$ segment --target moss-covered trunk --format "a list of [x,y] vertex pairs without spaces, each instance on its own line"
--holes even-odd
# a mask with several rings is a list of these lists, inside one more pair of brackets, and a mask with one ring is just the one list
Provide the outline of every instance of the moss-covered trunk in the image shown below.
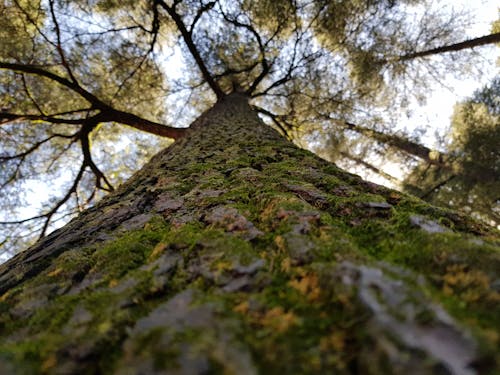
[[225,98],[193,124],[190,134],[159,154],[116,192],[28,250],[0,267],[0,374],[257,374],[345,373],[360,374],[490,374],[499,373],[500,285],[499,234],[458,214],[435,208],[413,197],[369,183],[297,147],[261,123],[242,95],[234,94]]

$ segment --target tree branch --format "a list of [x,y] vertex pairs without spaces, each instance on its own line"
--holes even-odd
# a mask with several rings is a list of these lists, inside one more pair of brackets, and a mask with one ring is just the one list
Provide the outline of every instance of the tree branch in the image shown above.
[[260,35],[251,24],[243,23],[234,18],[229,18],[221,8],[220,10],[223,17],[226,21],[232,24],[237,27],[243,28],[249,31],[254,37],[257,43],[261,57],[260,59],[260,63],[262,67],[262,71],[261,72],[251,85],[246,92],[246,94],[250,95],[269,72],[270,68],[269,64],[267,60],[266,55],[265,46]]
[[[34,65],[28,65],[0,62],[0,69],[6,69],[45,77],[59,83],[64,86],[77,93],[90,103],[94,109],[100,110],[100,113],[96,115],[102,123],[107,121],[121,123],[152,134],[175,139],[182,137],[185,133],[185,129],[171,127],[145,119],[133,114],[114,109],[83,88],[78,84],[56,74]],[[0,113],[0,119],[6,119],[6,122],[22,119],[39,120],[56,123],[83,124],[84,119],[60,119],[51,117],[35,115],[24,115],[4,113]]]
[[72,139],[79,133],[76,133],[72,135],[56,134],[54,134],[36,143],[25,151],[22,152],[15,155],[5,156],[0,155],[0,164],[5,161],[16,159],[22,159],[28,155],[32,153],[42,146],[44,144],[50,141],[55,138],[61,138]]
[[459,51],[464,49],[468,49],[489,44],[500,43],[500,32],[472,39],[465,40],[465,41],[449,45],[439,47],[423,51],[412,53],[399,57],[398,61],[399,60],[404,61],[422,57],[444,53],[449,52]]
[[283,121],[285,125],[282,124],[278,115],[275,115],[275,114],[260,107],[253,105],[252,108],[259,113],[260,113],[266,116],[271,119],[272,122],[276,125],[286,138],[290,140],[291,138],[289,134],[289,130],[293,127],[292,126],[284,121]]
[[64,196],[47,212],[41,215],[34,216],[26,219],[10,221],[4,221],[0,222],[0,225],[16,225],[25,223],[31,221],[37,220],[44,219],[44,223],[40,231],[39,239],[43,238],[45,235],[52,218],[54,215],[60,208],[63,205],[69,200],[71,196],[76,190],[85,170],[85,165],[83,162],[78,173],[73,182],[72,186],[68,190]]
[[206,4],[198,9],[197,13],[194,18],[190,26],[189,31],[188,31],[191,36],[193,34],[194,28],[199,20],[203,14],[213,8],[216,3],[216,1],[211,1]]
[[422,199],[427,199],[434,191],[438,190],[452,180],[458,176],[456,174],[452,174],[442,181],[438,183],[429,189],[425,192],[422,193],[419,197]]
[[168,6],[163,0],[154,0],[156,4],[159,4],[169,15],[175,23],[180,32],[187,47],[194,59],[197,65],[200,70],[203,77],[212,90],[215,94],[218,100],[222,99],[226,95],[222,90],[209,71],[202,58],[194,42],[190,33],[187,29],[181,17],[175,10],[176,1],[172,7]]
[[[93,128],[95,127],[96,123],[90,121],[87,128],[85,125],[80,135],[80,140],[83,156],[84,157],[83,164],[84,168],[88,166],[93,173],[96,179],[96,184],[95,184],[98,189],[110,192],[114,191],[114,188],[102,171],[97,167],[92,158],[90,147],[89,135]],[[101,182],[102,180],[107,187],[104,187]]]
[[445,155],[436,150],[433,150],[425,146],[421,145],[406,138],[396,135],[383,133],[379,131],[371,129],[345,121],[341,120],[335,122],[342,127],[346,129],[351,130],[387,145],[392,146],[407,153],[408,154],[416,156],[424,160],[430,164],[441,166],[445,166]]
[[103,109],[109,106],[103,102],[95,96],[80,86],[77,82],[73,82],[67,79],[49,71],[44,69],[40,66],[34,65],[29,65],[13,63],[9,63],[0,61],[0,69],[5,69],[17,72],[26,73],[36,75],[47,78],[56,82],[79,94],[96,108]]
[[186,128],[175,128],[151,121],[127,112],[122,111],[109,108],[108,111],[103,112],[101,119],[101,122],[115,122],[133,127],[133,128],[159,136],[169,138],[178,139],[184,136],[187,130]]
[[40,234],[39,239],[43,238],[45,235],[51,220],[54,215],[59,209],[59,208],[69,200],[71,196],[76,190],[85,170],[85,163],[83,162],[77,175],[72,185],[63,198],[57,202],[55,206],[47,213],[43,215],[45,217],[45,221]]
[[81,119],[70,119],[54,117],[54,115],[38,115],[22,114],[18,114],[6,112],[0,112],[0,125],[15,121],[22,121],[26,120],[31,121],[43,121],[48,123],[59,124],[68,124],[77,125],[82,124],[83,120]]
[[24,90],[26,94],[35,107],[39,112],[40,114],[45,115],[45,114],[42,109],[36,101],[32,95],[28,87],[25,76],[24,74],[20,74],[23,85]]
[[54,0],[49,0],[49,6],[52,19],[54,24],[54,28],[56,35],[56,48],[59,55],[61,59],[61,63],[65,69],[69,76],[72,82],[78,85],[77,81],[66,59],[64,51],[62,47],[61,41],[61,37],[59,25],[55,13],[54,4]]
[[299,44],[301,40],[301,36],[298,36],[295,41],[291,61],[286,72],[284,76],[271,84],[266,88],[262,91],[252,95],[252,97],[256,97],[266,95],[273,89],[286,83],[291,80],[293,75],[294,71],[300,67],[299,63],[303,61],[309,61],[311,58],[311,62],[317,54],[313,53],[307,55],[303,55],[297,62],[295,61],[298,53]]
[[145,30],[152,35],[152,37],[148,51],[141,57],[141,59],[137,65],[123,81],[121,82],[113,96],[113,101],[117,97],[125,85],[139,70],[142,66],[146,60],[148,55],[154,51],[154,46],[155,46],[160,28],[159,14],[157,4],[153,4],[153,18],[151,27],[150,31]]

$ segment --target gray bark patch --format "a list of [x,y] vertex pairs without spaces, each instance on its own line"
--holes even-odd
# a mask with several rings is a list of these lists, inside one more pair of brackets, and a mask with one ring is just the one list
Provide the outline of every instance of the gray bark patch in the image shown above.
[[259,259],[246,266],[240,265],[239,264],[234,267],[234,271],[239,274],[246,275],[250,275],[256,273],[256,272],[264,267],[266,263],[264,259]]
[[162,304],[155,309],[147,316],[137,321],[135,326],[132,331],[132,334],[142,334],[154,328],[167,327],[169,331],[182,329],[187,327],[194,328],[208,327],[213,319],[213,309],[205,305],[202,306],[192,307],[194,290],[188,289],[176,295],[166,302]]
[[252,222],[249,221],[246,217],[239,213],[237,209],[225,206],[218,206],[211,211],[205,218],[206,222],[223,228],[229,232],[234,232],[240,234],[243,239],[251,240],[259,236],[263,235],[263,232],[257,229]]
[[149,213],[144,213],[146,214],[141,214],[133,217],[129,219],[122,223],[119,229],[119,231],[127,231],[132,230],[139,229],[143,228],[145,224],[149,222],[153,216],[153,215]]
[[286,248],[293,263],[297,265],[309,263],[314,259],[313,251],[315,246],[309,237],[296,233],[291,232],[283,235],[285,242]]
[[387,210],[391,208],[393,206],[385,202],[367,202],[363,204],[365,205],[364,206],[368,208],[383,210]]
[[[343,262],[336,271],[336,276],[343,284],[357,289],[357,296],[361,303],[371,311],[372,315],[370,322],[373,337],[386,353],[393,368],[401,368],[413,374],[414,357],[419,351],[432,358],[442,367],[446,368],[450,374],[461,375],[472,375],[477,373],[471,366],[477,359],[477,346],[468,333],[463,330],[442,308],[431,301],[419,291],[413,289],[410,285],[414,283],[423,285],[423,280],[415,280],[410,284],[407,280],[409,273],[392,266],[387,265],[377,268]],[[382,268],[388,268],[388,272],[384,272]],[[393,277],[388,274],[396,275],[400,277]]]
[[432,220],[419,215],[414,215],[410,216],[410,221],[411,225],[419,228],[429,233],[443,233],[450,232],[450,230],[449,229],[442,226],[436,222]]
[[184,202],[184,198],[173,198],[168,194],[163,194],[158,197],[154,205],[154,210],[158,212],[163,212],[167,211],[171,212],[175,211],[179,209],[183,206]]
[[314,187],[288,184],[283,185],[290,191],[291,191],[310,204],[320,209],[326,209],[329,205],[327,196],[319,190]]

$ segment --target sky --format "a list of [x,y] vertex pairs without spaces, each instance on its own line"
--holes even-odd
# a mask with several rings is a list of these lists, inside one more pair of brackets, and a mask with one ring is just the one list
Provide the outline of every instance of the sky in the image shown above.
[[[431,148],[439,148],[437,135],[445,136],[450,123],[454,105],[458,102],[471,96],[473,92],[488,83],[496,75],[500,73],[500,68],[495,62],[500,60],[500,48],[493,46],[485,46],[477,49],[487,62],[481,77],[469,77],[465,76],[458,79],[450,77],[446,80],[446,88],[437,83],[431,85],[431,94],[427,96],[426,105],[420,105],[415,101],[411,107],[411,115],[405,118],[400,118],[398,122],[398,129],[412,130],[424,126],[427,131],[419,141]],[[499,0],[437,0],[438,4],[444,7],[453,7],[457,9],[466,9],[470,11],[474,26],[469,28],[467,34],[464,38],[476,38],[491,33],[491,24],[500,17],[499,11],[500,5]],[[358,168],[354,172],[374,182],[393,187],[397,187],[382,177]],[[386,172],[399,179],[405,175],[399,164],[385,162],[384,168]]]
[[[472,94],[474,90],[478,89],[489,82],[493,76],[499,72],[499,67],[494,64],[490,64],[484,75],[478,81],[477,77],[464,77],[461,79],[450,79],[447,83],[448,88],[444,88],[438,84],[433,85],[433,93],[427,98],[427,105],[421,107],[415,106],[414,113],[409,122],[408,127],[413,123],[422,123],[443,124],[448,125],[453,109],[453,107],[456,102],[464,99]],[[491,31],[491,25],[499,16],[500,2],[497,0],[455,0],[453,1],[438,1],[444,3],[449,3],[458,8],[462,7],[472,10],[476,25],[469,29],[467,37],[473,38],[489,34]],[[492,46],[487,47],[481,47],[480,51],[488,61],[494,62],[500,58],[500,48]],[[431,132],[429,138],[422,140],[430,146],[435,146],[435,138]]]

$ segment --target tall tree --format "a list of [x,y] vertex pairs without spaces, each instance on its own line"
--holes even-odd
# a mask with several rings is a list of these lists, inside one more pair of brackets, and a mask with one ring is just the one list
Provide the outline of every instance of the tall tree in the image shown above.
[[500,139],[500,79],[496,78],[491,84],[478,91],[468,100],[456,105],[451,125],[451,139],[448,145],[447,165],[435,163],[431,165],[425,162],[419,165],[406,179],[407,189],[425,199],[436,204],[447,205],[465,210],[495,226],[500,225],[500,153],[498,149],[498,139]]
[[[500,367],[498,334],[500,260],[498,232],[459,214],[432,207],[418,199],[363,181],[286,140],[350,120],[360,107],[382,103],[367,96],[370,89],[383,85],[364,85],[356,68],[360,54],[353,54],[346,36],[346,50],[338,49],[338,33],[368,41],[356,49],[368,48],[378,18],[384,36],[393,18],[401,31],[408,14],[419,15],[417,2],[355,3],[360,19],[347,12],[345,26],[323,24],[331,3],[283,1],[232,2],[212,1],[82,1],[4,2],[4,11],[21,21],[12,25],[16,42],[2,50],[2,136],[3,195],[10,200],[13,185],[60,164],[69,183],[64,193],[39,216],[43,235],[57,211],[74,200],[80,207],[102,190],[114,191],[67,224],[0,266],[0,372],[9,374],[62,373],[373,373],[495,373]],[[126,142],[127,133],[116,123],[175,139],[172,145],[158,154],[118,189],[105,162],[109,141]],[[181,79],[159,63],[169,55],[183,56],[186,68]],[[415,52],[434,48],[427,37],[425,49],[415,39]],[[104,147],[98,153],[91,143],[101,137]],[[204,110],[186,130],[172,125],[186,124]],[[435,30],[422,21],[422,33]],[[456,27],[450,19],[439,30]],[[182,120],[176,121],[176,110],[182,111]],[[350,9],[340,1],[338,11]],[[276,128],[263,124],[260,115]]]
[[499,278],[500,254],[498,232],[453,213],[434,208],[413,197],[366,182],[293,145],[273,129],[263,124],[249,105],[247,96],[236,93],[226,96],[192,124],[190,133],[156,156],[128,182],[65,226],[0,267],[1,323],[0,371],[11,374],[62,373],[70,374],[93,373],[361,373],[385,374],[417,371],[426,375],[444,371],[457,374],[494,373],[499,367],[497,331],[499,327],[499,297],[495,282]]

